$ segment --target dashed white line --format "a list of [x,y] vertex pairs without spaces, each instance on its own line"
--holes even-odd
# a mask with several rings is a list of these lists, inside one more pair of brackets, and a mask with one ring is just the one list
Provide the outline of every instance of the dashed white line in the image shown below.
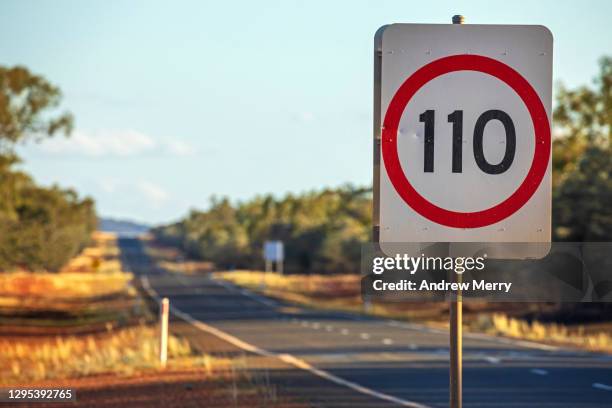
[[349,330],[345,328],[344,327],[341,331],[342,336],[343,335],[347,335],[349,334]]
[[320,328],[320,324],[318,323],[313,323],[312,326],[313,329],[318,330]]
[[612,391],[612,386],[600,383],[593,383],[592,386],[594,388],[607,391]]
[[[362,394],[367,395],[385,401],[397,404],[401,406],[412,408],[430,408],[429,406],[395,397],[391,395],[379,392],[350,381],[344,379],[328,372],[317,368],[309,364],[305,361],[297,358],[289,354],[282,354],[274,353],[250,344],[235,337],[214,327],[195,319],[188,314],[181,311],[177,307],[172,307],[170,312],[179,317],[201,330],[209,333],[241,349],[263,356],[270,357],[274,357],[286,363],[309,372],[321,378],[325,379],[338,385],[346,387]],[[143,287],[148,294],[159,302],[160,297],[151,286],[146,276],[141,277]]]
[[501,362],[501,359],[496,357],[490,356],[485,356],[484,359],[488,362],[492,364],[497,364]]
[[393,340],[389,338],[386,338],[382,340],[382,343],[385,345],[391,345],[393,344]]
[[329,332],[333,331],[333,326],[329,325],[328,324],[325,328],[325,330]]
[[544,376],[544,375],[548,375],[548,371],[547,370],[539,369],[532,369],[529,371],[533,374]]
[[[467,338],[477,339],[499,343],[506,344],[545,351],[558,351],[562,349],[560,347],[523,340],[517,340],[500,337],[495,337],[487,334],[479,333],[464,333],[464,337]],[[395,320],[389,320],[385,323],[392,327],[413,330],[430,333],[441,334],[447,334],[449,331],[429,327],[424,325],[411,323],[407,323]]]
[[370,334],[366,333],[360,333],[360,337],[365,340],[369,339],[370,338]]

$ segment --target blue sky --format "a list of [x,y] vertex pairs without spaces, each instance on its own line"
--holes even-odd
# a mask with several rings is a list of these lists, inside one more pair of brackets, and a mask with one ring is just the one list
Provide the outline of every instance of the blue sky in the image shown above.
[[73,138],[20,147],[27,169],[41,184],[61,183],[97,199],[99,214],[153,223],[175,220],[191,208],[206,208],[210,195],[226,195],[235,200],[246,199],[260,193],[285,194],[347,183],[371,184],[372,41],[374,32],[381,25],[394,22],[447,23],[454,13],[465,14],[468,23],[495,24],[543,24],[550,28],[555,37],[554,78],[572,86],[589,83],[597,71],[598,57],[612,53],[612,2],[608,1],[385,1],[167,1],[4,1],[0,5],[0,65],[22,64],[58,85],[64,91],[64,107],[75,113],[76,127]]

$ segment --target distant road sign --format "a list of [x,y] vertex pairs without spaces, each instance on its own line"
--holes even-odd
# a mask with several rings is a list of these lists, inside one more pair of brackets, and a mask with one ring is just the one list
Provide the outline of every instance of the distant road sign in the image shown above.
[[380,28],[376,36],[375,65],[375,220],[379,225],[379,242],[548,242],[551,234],[551,137],[550,124],[552,89],[552,34],[542,26],[449,25],[395,24]]
[[282,241],[266,241],[264,244],[264,248],[263,252],[264,260],[272,262],[282,262],[284,258],[284,247]]

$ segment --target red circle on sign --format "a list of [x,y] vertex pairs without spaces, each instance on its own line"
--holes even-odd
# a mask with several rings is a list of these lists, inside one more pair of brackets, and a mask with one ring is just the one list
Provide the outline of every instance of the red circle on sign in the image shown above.
[[[537,93],[525,78],[508,65],[488,57],[464,54],[445,57],[434,61],[424,66],[411,75],[400,87],[392,99],[385,115],[382,132],[382,152],[387,173],[394,187],[403,200],[415,211],[424,217],[436,223],[455,228],[476,228],[491,225],[504,219],[518,211],[534,194],[541,182],[547,170],[551,150],[550,128],[546,111]],[[481,211],[469,212],[460,212],[444,209],[432,203],[418,193],[407,178],[401,166],[398,153],[397,140],[398,128],[404,109],[418,90],[428,82],[442,75],[457,71],[477,71],[493,76],[504,82],[516,92],[528,109],[535,131],[535,151],[531,166],[523,182],[507,199],[492,207]]]

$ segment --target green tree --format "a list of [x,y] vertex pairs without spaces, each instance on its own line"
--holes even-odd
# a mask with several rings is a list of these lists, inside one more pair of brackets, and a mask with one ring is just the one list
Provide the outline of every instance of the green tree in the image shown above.
[[318,192],[310,192],[299,195],[290,194],[279,200],[269,195],[233,205],[226,199],[212,201],[209,211],[193,211],[183,220],[174,224],[158,228],[154,231],[158,239],[168,243],[178,245],[194,256],[215,262],[220,267],[262,267],[261,252],[265,240],[277,239],[284,241],[286,256],[285,271],[289,273],[349,273],[358,271],[361,245],[368,240],[371,229],[371,190],[349,186],[336,189],[328,189]]
[[59,89],[48,82],[41,76],[33,74],[25,67],[18,66],[9,68],[0,66],[0,153],[12,148],[15,143],[30,138],[40,139],[61,132],[68,135],[72,129],[73,123],[73,116],[67,112],[59,114],[50,112],[59,106],[61,99],[61,93]]
[[72,257],[78,253],[88,241],[97,224],[94,205],[91,199],[80,199],[74,191],[55,187],[48,188],[37,186],[30,176],[14,168],[20,161],[14,151],[14,144],[32,139],[37,140],[62,132],[68,136],[72,127],[73,117],[68,113],[59,114],[55,112],[61,101],[61,94],[58,88],[47,82],[43,77],[32,74],[24,67],[5,68],[0,65],[0,271],[17,267],[33,270],[58,270]]
[[609,240],[612,236],[612,182],[610,176],[612,172],[612,58],[606,57],[600,61],[600,71],[593,87],[584,86],[574,90],[569,90],[564,87],[559,88],[556,108],[554,114],[555,125],[561,134],[553,143],[554,192],[553,197],[553,217],[555,238],[560,240],[581,241]]

